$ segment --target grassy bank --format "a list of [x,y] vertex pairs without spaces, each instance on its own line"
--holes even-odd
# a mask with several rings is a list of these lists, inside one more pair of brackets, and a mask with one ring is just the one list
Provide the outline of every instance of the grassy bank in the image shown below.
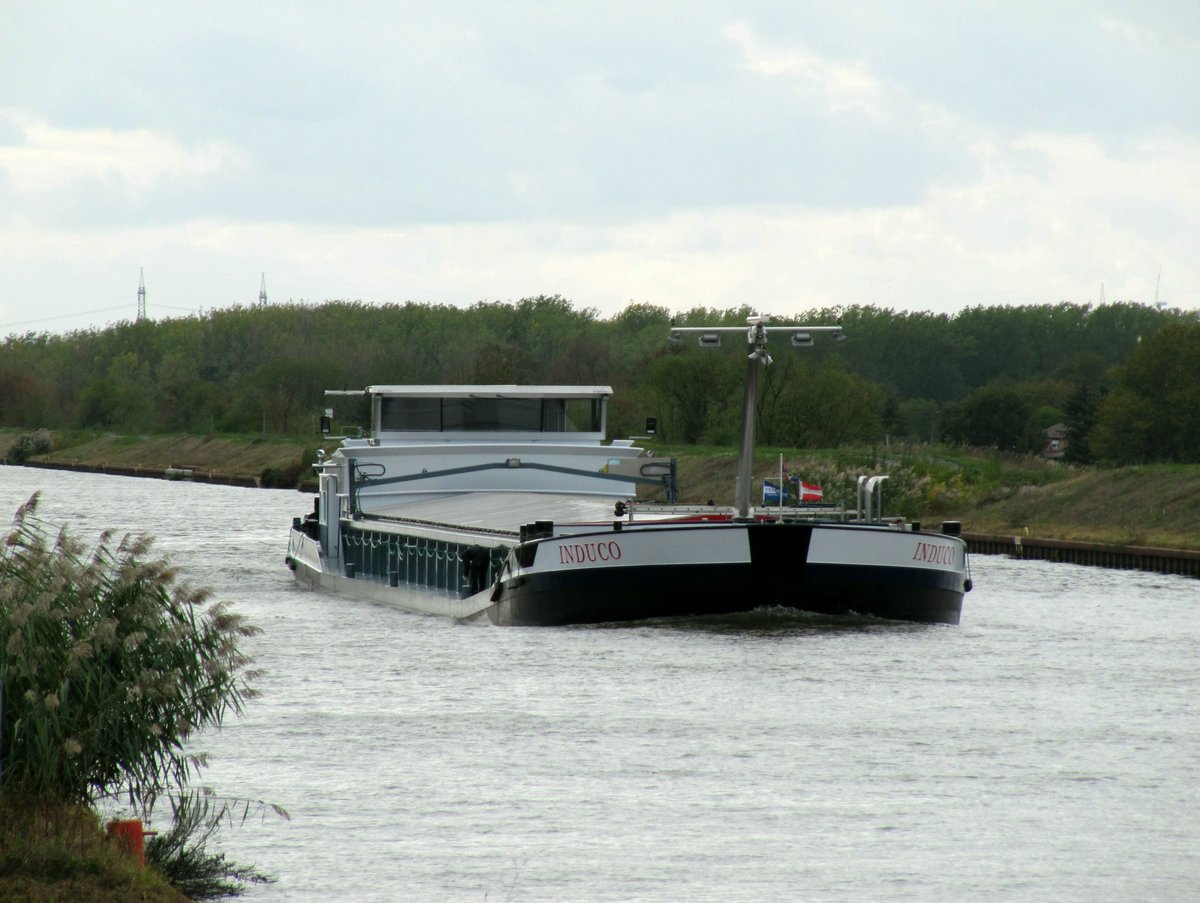
[[95,903],[185,903],[188,899],[177,891],[154,869],[140,867],[133,858],[109,840],[93,810],[80,806],[18,803],[0,798],[0,899],[36,903],[75,903],[86,900]]
[[[759,449],[755,470],[756,481],[777,476],[781,453],[792,474],[824,487],[826,500],[853,506],[857,474],[889,474],[885,489],[885,510],[921,521],[960,520],[969,531],[1191,549],[1200,548],[1200,466],[1152,466],[1116,469],[1068,467],[1034,458],[978,453],[950,448],[917,445],[831,450]],[[55,448],[33,460],[163,469],[174,467],[263,479],[265,484],[286,486],[312,474],[309,467],[318,447],[333,448],[335,444],[310,437],[168,436],[135,437],[77,433],[55,434]],[[677,458],[683,502],[731,504],[737,464],[735,449],[721,447],[667,446],[649,442],[656,456]],[[6,456],[18,433],[0,432],[0,457]]]
[[1115,469],[1089,469],[1071,474],[1066,478],[1033,491],[1023,486],[1008,487],[1002,496],[972,508],[962,518],[972,531],[991,533],[1017,534],[1124,545],[1158,546],[1167,548],[1200,549],[1200,465],[1155,465]]
[[[71,431],[54,433],[52,450],[32,456],[30,461],[99,467],[106,466],[164,471],[170,468],[229,476],[258,478],[264,486],[293,487],[304,476],[311,476],[310,464],[318,448],[328,444],[294,437],[225,435],[219,436],[164,435],[133,436]],[[0,433],[0,458],[8,458],[20,435],[13,430]]]

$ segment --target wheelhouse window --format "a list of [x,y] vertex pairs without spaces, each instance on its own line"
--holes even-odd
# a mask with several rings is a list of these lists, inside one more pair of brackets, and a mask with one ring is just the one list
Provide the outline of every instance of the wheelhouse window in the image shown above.
[[601,428],[602,401],[595,398],[460,398],[390,397],[380,397],[380,430],[406,432],[463,432],[478,431],[501,432],[599,432]]
[[441,399],[418,397],[382,397],[380,409],[380,429],[387,431],[441,431]]
[[583,398],[576,399],[559,399],[563,409],[563,425],[557,428],[568,432],[598,432],[601,428],[601,399]]
[[542,399],[532,398],[447,398],[442,400],[443,431],[540,431],[542,422],[541,417]]

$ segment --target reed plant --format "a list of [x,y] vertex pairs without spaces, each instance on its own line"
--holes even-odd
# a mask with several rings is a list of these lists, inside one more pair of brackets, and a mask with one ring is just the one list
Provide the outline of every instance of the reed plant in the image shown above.
[[148,811],[159,794],[182,791],[203,764],[203,755],[188,752],[188,740],[203,727],[218,725],[256,693],[251,685],[257,674],[238,642],[257,631],[222,604],[209,604],[208,593],[181,582],[173,565],[152,555],[148,536],[103,534],[90,549],[62,529],[54,529],[38,520],[36,493],[18,512],[0,551],[0,791],[8,798],[49,799],[90,805],[100,798],[121,794],[135,810]]
[[223,823],[236,823],[240,810],[240,820],[243,824],[254,810],[265,814],[268,810],[283,818],[289,817],[282,808],[257,800],[238,800],[220,799],[207,790],[191,790],[178,797],[172,795],[169,800],[172,811],[172,827],[160,832],[146,844],[146,859],[171,885],[193,901],[218,899],[243,895],[248,884],[273,883],[276,879],[252,866],[231,861],[223,853],[208,849],[209,842]]

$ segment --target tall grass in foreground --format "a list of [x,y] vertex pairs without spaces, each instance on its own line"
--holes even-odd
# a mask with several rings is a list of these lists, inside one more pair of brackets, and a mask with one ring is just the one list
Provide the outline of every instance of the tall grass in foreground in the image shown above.
[[[19,509],[0,550],[0,835],[0,896],[40,900],[109,898],[107,887],[134,882],[136,899],[177,899],[179,890],[196,900],[240,895],[246,885],[274,879],[205,849],[210,836],[240,806],[244,822],[252,805],[288,817],[280,808],[250,801],[218,802],[209,792],[188,789],[188,778],[203,765],[202,757],[185,752],[186,741],[203,726],[219,725],[227,714],[241,712],[256,674],[237,643],[257,631],[218,603],[207,607],[208,593],[188,587],[165,560],[151,557],[149,538],[126,536],[117,542],[107,532],[88,550],[63,529],[51,530],[36,519],[37,494]],[[92,807],[100,800],[120,795],[146,818],[161,798],[170,800],[174,826],[151,841],[146,854],[155,874],[122,873],[101,833]]]
[[0,725],[0,790],[4,795],[90,804],[102,796],[126,794],[132,807],[146,811],[160,793],[183,789],[204,758],[185,752],[185,741],[204,726],[219,725],[228,713],[241,713],[245,700],[253,696],[251,660],[238,649],[239,640],[257,632],[219,603],[204,609],[208,594],[177,581],[177,571],[163,559],[149,557],[151,542],[146,536],[126,536],[116,541],[108,531],[89,550],[63,530],[52,531],[35,519],[36,494],[18,512],[0,550],[0,691],[3,695]]

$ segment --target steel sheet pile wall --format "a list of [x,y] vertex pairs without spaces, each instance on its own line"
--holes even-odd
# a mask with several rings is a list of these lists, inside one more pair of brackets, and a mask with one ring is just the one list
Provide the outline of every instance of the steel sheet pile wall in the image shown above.
[[1120,569],[1132,569],[1193,576],[1200,576],[1200,551],[1138,546],[1120,546],[1096,543],[1015,536],[995,535],[963,532],[962,537],[968,542],[968,550],[973,553],[1008,555],[1012,557],[1044,560]]

